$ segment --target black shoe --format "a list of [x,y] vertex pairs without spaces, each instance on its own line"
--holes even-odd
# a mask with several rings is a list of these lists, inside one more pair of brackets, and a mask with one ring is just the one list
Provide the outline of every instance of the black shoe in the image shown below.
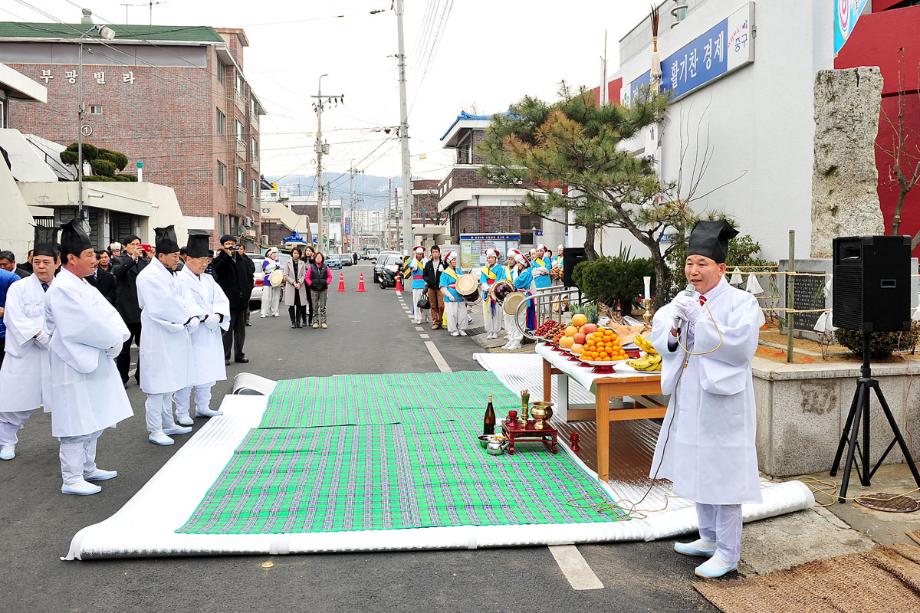
[[229,365],[231,364],[231,360],[228,358],[226,358],[225,361],[225,365]]
[[291,324],[291,328],[293,329],[299,327],[297,324],[292,322]]
[[237,363],[249,363],[250,361],[248,358],[244,357],[239,357],[241,358],[236,358],[234,361]]

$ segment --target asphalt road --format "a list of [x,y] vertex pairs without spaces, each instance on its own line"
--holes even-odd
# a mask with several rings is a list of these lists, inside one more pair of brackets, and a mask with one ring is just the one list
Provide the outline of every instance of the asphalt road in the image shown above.
[[[179,444],[167,449],[147,443],[143,415],[143,393],[133,384],[127,389],[136,415],[102,436],[98,448],[98,466],[121,471],[117,479],[102,484],[103,492],[91,497],[62,496],[56,440],[50,437],[50,416],[38,415],[22,431],[15,461],[0,463],[0,609],[6,613],[45,611],[358,611],[406,610],[493,611],[668,611],[713,610],[692,588],[694,560],[675,555],[669,542],[582,546],[578,548],[603,585],[603,589],[573,591],[547,547],[487,550],[398,553],[156,559],[73,562],[61,562],[72,536],[81,528],[107,518],[131,498],[189,437],[178,437]],[[370,266],[345,268],[347,294],[329,293],[329,330],[290,329],[286,312],[279,318],[260,319],[256,313],[247,334],[246,351],[252,363],[230,366],[230,377],[244,370],[275,379],[343,373],[438,371],[434,361],[391,290],[381,291],[370,282]],[[454,338],[426,329],[453,370],[479,369],[470,357],[477,348],[470,338]],[[368,293],[355,293],[359,271],[365,273]],[[229,383],[216,385],[213,406],[217,407]],[[268,558],[274,562],[271,568],[260,567]]]

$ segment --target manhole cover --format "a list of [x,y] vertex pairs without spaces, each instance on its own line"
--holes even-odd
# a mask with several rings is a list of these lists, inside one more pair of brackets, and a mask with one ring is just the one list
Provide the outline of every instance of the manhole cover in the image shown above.
[[858,497],[855,500],[856,503],[871,509],[886,512],[908,513],[920,510],[920,500],[904,495],[885,493],[878,493]]

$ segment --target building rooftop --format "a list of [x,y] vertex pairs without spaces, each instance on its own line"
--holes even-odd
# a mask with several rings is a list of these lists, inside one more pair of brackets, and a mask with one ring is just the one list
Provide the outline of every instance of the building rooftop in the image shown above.
[[[115,41],[139,41],[178,42],[225,43],[223,39],[214,28],[207,26],[189,26],[105,24],[115,32]],[[20,38],[25,39],[77,39],[92,26],[85,24],[66,24],[39,22],[0,22],[0,39]]]

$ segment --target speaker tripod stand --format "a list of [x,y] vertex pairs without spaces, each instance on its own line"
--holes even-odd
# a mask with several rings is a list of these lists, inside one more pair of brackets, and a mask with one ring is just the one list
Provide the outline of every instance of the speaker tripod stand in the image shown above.
[[[871,377],[869,332],[863,332],[863,363],[861,367],[861,373],[829,476],[836,476],[844,448],[848,449],[838,499],[839,503],[845,501],[851,473],[858,446],[861,456],[856,467],[862,486],[871,485],[871,479],[889,453],[897,442],[916,483],[920,488],[920,474],[879,385],[878,380]],[[895,437],[870,471],[870,393],[873,389]],[[862,444],[858,443],[860,422],[862,422]]]

